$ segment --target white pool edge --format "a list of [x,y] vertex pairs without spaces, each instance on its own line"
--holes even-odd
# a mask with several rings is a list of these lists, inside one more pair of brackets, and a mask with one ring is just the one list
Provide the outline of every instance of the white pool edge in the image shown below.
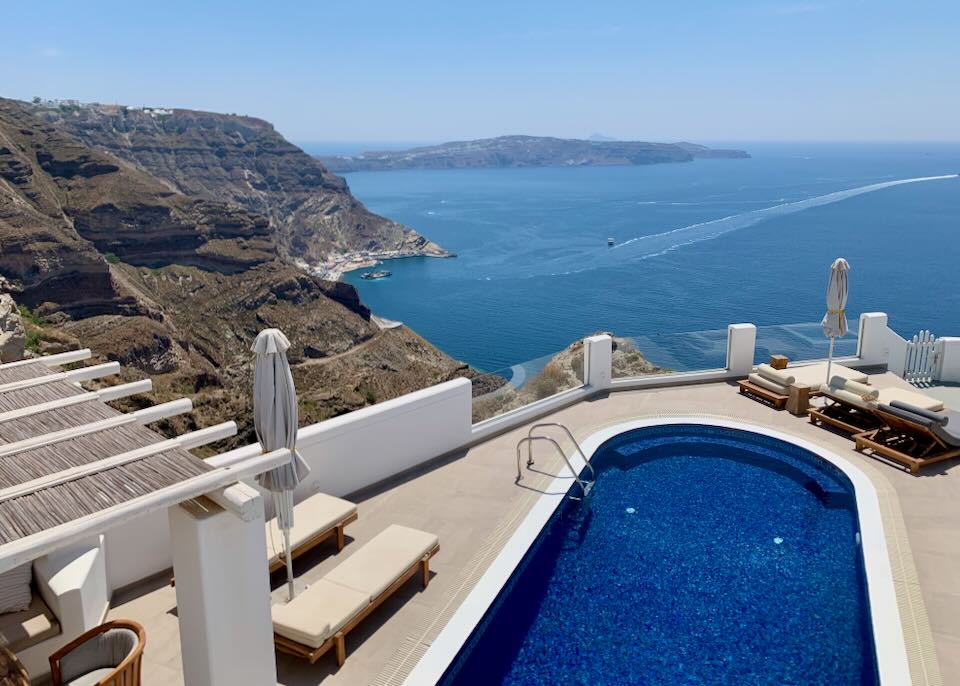
[[[591,434],[580,446],[590,460],[601,445],[615,436],[635,429],[672,424],[692,424],[744,430],[786,442],[807,450],[840,469],[853,483],[859,522],[875,654],[879,680],[883,686],[900,686],[911,683],[909,663],[877,492],[869,478],[849,460],[805,439],[764,426],[741,421],[677,415],[627,421],[604,428]],[[553,480],[483,575],[404,681],[404,686],[425,686],[437,683],[454,660],[501,591],[569,490],[572,478],[561,474]],[[583,460],[575,455],[569,458],[579,472],[583,467]]]

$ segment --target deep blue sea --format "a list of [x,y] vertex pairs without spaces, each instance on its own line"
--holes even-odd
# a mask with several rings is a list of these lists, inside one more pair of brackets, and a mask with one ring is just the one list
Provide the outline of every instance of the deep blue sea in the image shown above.
[[591,497],[583,503],[568,501],[542,534],[442,682],[442,686],[537,686],[542,684],[684,686],[723,684],[751,685],[862,686],[877,684],[867,599],[857,538],[857,516],[849,480],[801,449],[729,429],[681,426],[645,429],[621,435],[602,447],[592,459],[598,477]]
[[854,329],[858,312],[886,311],[892,327],[906,336],[926,327],[941,335],[960,335],[960,179],[915,180],[960,172],[960,144],[737,144],[754,156],[745,160],[709,160],[653,166],[374,172],[348,174],[346,179],[355,195],[374,211],[411,226],[459,256],[451,260],[420,258],[388,262],[392,277],[380,282],[363,281],[356,272],[346,277],[376,314],[402,321],[454,357],[490,371],[555,352],[579,337],[603,330],[626,336],[646,336],[724,328],[733,321],[767,325],[818,321],[822,317],[829,264],[839,255],[851,262],[849,311]]

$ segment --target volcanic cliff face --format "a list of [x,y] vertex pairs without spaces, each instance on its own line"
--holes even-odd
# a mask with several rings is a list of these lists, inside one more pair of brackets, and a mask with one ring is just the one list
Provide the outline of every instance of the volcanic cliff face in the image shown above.
[[237,420],[241,430],[231,446],[254,441],[250,408],[251,343],[259,330],[281,327],[294,344],[289,353],[298,387],[302,422],[316,421],[470,372],[405,328],[380,331],[350,285],[326,282],[304,273],[278,254],[268,219],[233,203],[189,197],[128,162],[88,147],[54,123],[39,118],[21,102],[0,99],[0,288],[31,308],[27,339],[34,352],[55,352],[72,347],[91,347],[97,358],[122,361],[125,379],[153,377],[153,397],[123,400],[124,408],[191,395],[196,411],[188,417],[169,420],[163,428],[178,432],[224,420]]
[[86,106],[79,108],[33,108],[38,115],[72,133],[90,147],[102,150],[135,164],[189,197],[230,202],[269,218],[281,252],[314,264],[333,253],[398,250],[444,256],[443,250],[409,228],[372,213],[351,195],[344,179],[331,173],[318,161],[284,139],[269,123],[256,118],[186,110],[146,110],[112,106]]

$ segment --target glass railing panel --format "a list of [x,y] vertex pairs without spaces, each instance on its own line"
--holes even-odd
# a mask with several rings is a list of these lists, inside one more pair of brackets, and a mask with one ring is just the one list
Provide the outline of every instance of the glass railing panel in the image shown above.
[[632,378],[656,374],[665,374],[722,369],[726,366],[727,329],[675,333],[655,333],[623,337],[613,336],[612,378]]
[[473,387],[473,422],[476,423],[551,397],[584,384],[584,358],[582,342],[578,342],[561,351],[502,369],[480,374],[471,379]]
[[[757,327],[757,333],[754,362],[758,364],[768,362],[770,355],[778,354],[787,356],[792,362],[827,358],[829,350],[829,339],[825,337],[819,322],[763,326]],[[834,357],[856,356],[858,347],[858,318],[851,315],[848,321],[848,334],[835,340]]]

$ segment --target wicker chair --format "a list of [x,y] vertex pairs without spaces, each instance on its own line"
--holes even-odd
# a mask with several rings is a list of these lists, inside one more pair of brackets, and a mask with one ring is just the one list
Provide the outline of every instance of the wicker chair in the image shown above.
[[53,686],[141,686],[141,662],[145,641],[145,631],[140,624],[131,620],[114,620],[93,628],[64,646],[50,657],[51,675]]

